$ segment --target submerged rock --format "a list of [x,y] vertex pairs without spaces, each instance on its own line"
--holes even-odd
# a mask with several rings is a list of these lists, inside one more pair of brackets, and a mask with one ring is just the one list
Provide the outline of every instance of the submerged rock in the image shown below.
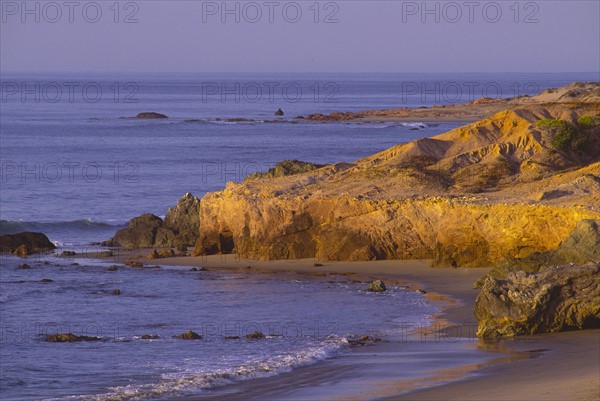
[[71,333],[60,333],[56,334],[47,335],[45,338],[47,342],[72,342],[93,341],[99,341],[102,339],[98,337],[86,336],[78,336]]
[[198,340],[203,338],[202,336],[195,332],[191,330],[176,336],[174,338],[186,340]]
[[374,292],[384,292],[388,289],[387,288],[385,284],[382,280],[374,280],[374,281],[368,284],[368,286],[367,291]]
[[488,276],[484,281],[480,292],[476,299],[475,314],[478,321],[478,336],[484,338],[493,338],[503,336],[510,336],[600,327],[600,263],[581,266],[570,265],[564,266],[552,266],[543,268],[537,273],[528,273],[521,271],[508,273],[506,280],[501,280]]
[[47,236],[42,233],[32,232],[21,232],[21,233],[5,235],[0,236],[0,252],[9,252],[17,255],[18,256],[26,256],[32,253],[51,251],[57,247],[49,240]]

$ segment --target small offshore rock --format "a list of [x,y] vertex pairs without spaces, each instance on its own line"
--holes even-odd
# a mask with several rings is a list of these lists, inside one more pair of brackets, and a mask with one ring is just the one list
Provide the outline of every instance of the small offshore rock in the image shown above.
[[245,338],[250,340],[257,339],[261,339],[265,338],[265,335],[261,332],[255,331],[251,333],[246,335]]
[[284,113],[282,109],[280,108],[273,114],[276,116],[284,116]]
[[202,336],[195,332],[191,330],[176,336],[174,338],[186,340],[195,340],[202,339]]
[[105,270],[110,271],[118,271],[118,266],[116,265],[114,265],[109,267]]
[[134,267],[144,267],[143,263],[138,261],[126,261],[124,262],[125,266]]
[[20,264],[18,267],[18,269],[31,269],[31,266],[27,264]]
[[54,282],[54,280],[46,278],[45,278],[40,281],[44,283],[49,283]]
[[71,333],[60,333],[56,334],[46,335],[46,342],[71,342],[92,341],[97,341],[102,340],[98,337],[84,336],[78,336]]
[[76,252],[74,251],[63,251],[61,254],[61,256],[65,257],[66,256],[75,256],[76,254]]
[[121,295],[121,291],[120,289],[116,289],[112,291],[112,295]]
[[142,112],[138,114],[137,114],[135,118],[142,119],[167,119],[168,117],[167,115],[155,112]]
[[226,340],[236,340],[241,338],[238,336],[224,336],[223,338]]
[[382,280],[374,280],[373,282],[369,283],[367,290],[367,291],[374,292],[384,292],[388,289],[387,288],[385,284]]

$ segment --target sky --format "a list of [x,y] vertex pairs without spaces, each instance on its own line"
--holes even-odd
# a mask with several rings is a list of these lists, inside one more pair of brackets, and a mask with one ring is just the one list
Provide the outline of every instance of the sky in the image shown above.
[[12,1],[0,0],[0,68],[2,72],[46,71],[177,72],[380,72],[385,73],[432,72],[600,72],[600,1],[426,1],[374,1],[370,0],[314,1],[173,1],[169,0],[123,1]]

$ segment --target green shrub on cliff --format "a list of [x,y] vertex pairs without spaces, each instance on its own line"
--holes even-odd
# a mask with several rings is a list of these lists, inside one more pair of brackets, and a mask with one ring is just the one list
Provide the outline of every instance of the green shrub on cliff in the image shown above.
[[[555,150],[564,151],[577,151],[577,152],[585,150],[587,143],[587,135],[584,131],[585,127],[593,126],[593,118],[590,116],[582,116],[578,121],[577,125],[558,119],[541,119],[536,122],[536,127],[551,130],[551,139],[550,143]],[[589,119],[583,117],[590,117]],[[591,125],[585,125],[589,123]]]

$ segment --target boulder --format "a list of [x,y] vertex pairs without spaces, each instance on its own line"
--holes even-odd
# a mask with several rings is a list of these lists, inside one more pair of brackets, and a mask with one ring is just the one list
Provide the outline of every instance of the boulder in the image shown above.
[[128,224],[127,228],[118,231],[114,237],[101,244],[105,246],[112,246],[127,249],[162,247],[179,247],[183,249],[194,245],[199,232],[199,216],[200,200],[187,192],[178,202],[176,206],[167,211],[164,222],[158,215],[146,214],[133,218]]
[[505,280],[500,280],[490,276],[486,277],[476,301],[475,314],[478,321],[478,337],[491,339],[502,336],[528,335],[538,333],[551,332],[600,327],[600,264],[589,264],[581,266],[575,265],[551,266],[543,268],[537,273],[529,273],[522,271],[510,272]]
[[368,286],[367,291],[374,292],[385,292],[387,289],[385,283],[381,280],[374,280],[374,281],[368,284]]
[[176,336],[174,338],[186,340],[197,340],[202,339],[202,336],[195,332],[191,330]]
[[112,291],[112,295],[121,295],[121,291],[120,289],[116,289]]
[[276,116],[284,116],[284,113],[282,109],[280,108],[273,114]]
[[154,112],[142,112],[138,114],[137,114],[135,118],[140,119],[167,119],[168,117],[169,116],[160,113]]
[[57,247],[49,240],[47,236],[42,233],[32,232],[21,232],[21,233],[5,235],[0,236],[0,252],[6,252],[23,254],[25,255],[33,253],[52,251]]

